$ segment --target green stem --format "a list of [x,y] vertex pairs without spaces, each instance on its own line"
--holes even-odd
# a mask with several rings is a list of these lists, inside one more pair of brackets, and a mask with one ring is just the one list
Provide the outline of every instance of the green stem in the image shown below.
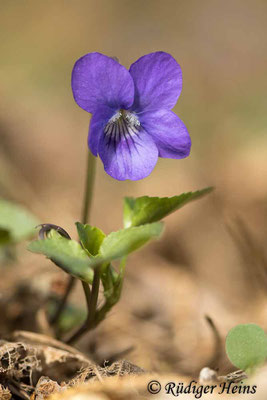
[[[106,300],[103,306],[96,311],[94,319],[92,328],[91,329],[96,327],[106,316],[107,313],[113,308],[115,304],[117,304],[121,296],[121,293],[123,284],[125,269],[126,262],[128,257],[124,257],[121,261],[119,269],[120,271],[118,275],[116,277],[116,281],[112,283],[112,293],[108,294],[109,295],[105,294]],[[109,288],[104,286],[104,290],[106,289],[109,293]]]
[[87,306],[88,310],[90,306],[91,293],[89,285],[85,282],[82,281],[83,288],[85,295]]
[[82,218],[81,220],[83,224],[87,224],[90,219],[91,206],[92,204],[93,192],[95,177],[96,161],[96,157],[92,154],[90,150],[89,149],[88,155],[87,168],[86,179],[84,197],[82,214]]
[[92,285],[92,290],[88,312],[88,321],[87,319],[88,330],[91,329],[95,317],[97,305],[99,290],[100,284],[101,266],[97,266],[94,271],[94,277]]
[[[86,174],[85,188],[84,195],[81,220],[83,224],[89,223],[90,215],[93,195],[94,183],[95,179],[96,161],[96,156],[95,158],[89,149],[88,154]],[[54,316],[52,319],[52,324],[56,326],[63,311],[67,302],[69,296],[75,286],[76,280],[74,277],[70,276],[67,283],[66,290],[61,300]],[[83,286],[84,291],[87,300],[87,292],[84,285]],[[88,287],[88,288],[90,292],[90,288]]]
[[51,325],[55,325],[57,322],[64,308],[68,297],[70,292],[72,291],[75,282],[75,278],[71,276],[70,276],[66,287],[65,292],[63,296],[60,300],[56,311],[50,321]]
[[127,260],[127,256],[124,256],[121,261],[120,264],[119,269],[121,277],[123,278],[125,273],[125,268]]
[[[106,297],[106,300],[104,304],[101,308],[97,310],[97,303],[99,291],[100,282],[101,278],[101,265],[97,266],[94,271],[94,277],[92,285],[92,289],[90,298],[90,302],[87,301],[88,313],[87,318],[83,325],[65,342],[69,344],[72,344],[78,340],[84,334],[90,330],[95,328],[105,317],[106,315],[119,300],[120,299],[124,276],[127,257],[125,257],[121,260],[120,267],[120,280],[118,275],[117,277],[118,281],[115,286],[113,284],[113,292],[110,296]],[[84,282],[83,285],[87,285]]]
[[99,291],[100,281],[101,270],[101,266],[97,266],[94,271],[94,277],[92,285],[92,290],[90,295],[88,297],[88,293],[89,285],[83,282],[83,286],[85,293],[87,301],[88,315],[86,320],[84,324],[65,342],[69,344],[72,344],[79,340],[82,335],[90,330],[95,327],[95,318]]

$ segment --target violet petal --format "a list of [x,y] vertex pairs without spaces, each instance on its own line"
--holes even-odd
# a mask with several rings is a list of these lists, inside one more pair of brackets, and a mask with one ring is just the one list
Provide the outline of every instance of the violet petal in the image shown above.
[[111,58],[99,53],[89,53],[77,60],[72,71],[72,85],[73,95],[75,100],[79,106],[88,112],[93,113],[101,106],[106,106],[116,110],[120,108],[128,108],[132,105],[134,97],[134,86],[132,78],[128,70],[112,58]]
[[138,180],[147,177],[152,171],[157,163],[158,155],[158,150],[151,136],[148,135],[145,131],[141,129],[138,134],[132,136],[122,137],[118,141],[112,140],[106,135],[104,133],[100,138],[98,151],[100,157],[103,162],[105,171],[114,178],[118,180],[124,180],[128,179],[133,180]]
[[176,61],[170,54],[163,52],[156,52],[143,56],[130,66],[130,73],[134,81],[135,89],[135,97],[133,106],[131,108],[137,112],[144,111],[162,109],[160,108],[170,109],[174,107],[181,92],[182,88],[182,73],[180,65]]
[[90,149],[94,156],[97,156],[98,152],[98,146],[99,140],[103,132],[104,128],[104,127],[114,113],[113,109],[101,107],[93,114],[90,122],[89,129],[88,144]]
[[176,114],[171,111],[165,110],[160,110],[153,112],[145,112],[140,114],[139,117],[141,124],[146,131],[152,136],[158,148],[160,157],[178,159],[187,157],[190,153],[191,141],[189,134],[185,125]]

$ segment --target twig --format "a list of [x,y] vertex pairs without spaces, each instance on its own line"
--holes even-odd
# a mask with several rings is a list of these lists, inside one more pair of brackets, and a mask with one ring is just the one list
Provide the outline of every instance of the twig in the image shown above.
[[207,365],[212,369],[216,369],[217,366],[222,354],[222,341],[221,336],[214,322],[210,316],[206,315],[205,314],[205,319],[212,331],[214,338],[214,349],[213,354],[210,360],[206,365]]

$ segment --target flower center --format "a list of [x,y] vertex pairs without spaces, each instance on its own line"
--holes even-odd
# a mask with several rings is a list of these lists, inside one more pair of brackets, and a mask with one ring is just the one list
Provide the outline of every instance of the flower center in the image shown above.
[[140,122],[135,114],[123,109],[121,109],[109,120],[104,129],[105,135],[111,140],[118,142],[123,137],[126,139],[135,135],[137,135],[141,127]]

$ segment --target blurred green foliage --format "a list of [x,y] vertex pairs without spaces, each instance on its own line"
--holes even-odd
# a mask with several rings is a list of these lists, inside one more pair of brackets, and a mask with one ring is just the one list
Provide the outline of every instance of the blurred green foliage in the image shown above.
[[38,219],[23,207],[3,199],[0,199],[0,261],[3,261],[14,258],[14,246],[20,242],[33,236],[35,232],[35,228],[38,223]]

